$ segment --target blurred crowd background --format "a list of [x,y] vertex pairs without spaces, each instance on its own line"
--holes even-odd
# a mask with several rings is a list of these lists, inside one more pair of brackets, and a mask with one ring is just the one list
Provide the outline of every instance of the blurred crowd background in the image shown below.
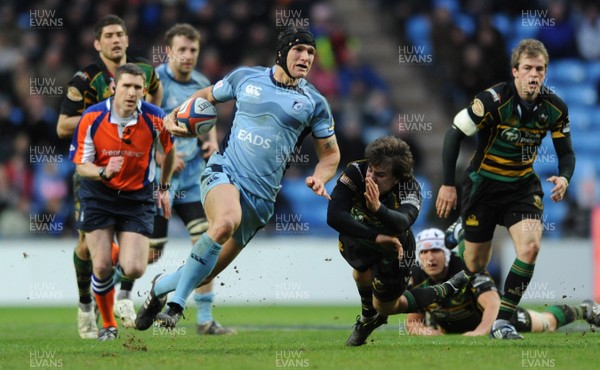
[[[435,122],[430,136],[403,133],[398,128],[404,106],[390,98],[392,90],[411,88],[391,84],[379,72],[389,60],[367,62],[361,47],[365,41],[351,31],[361,19],[344,19],[340,11],[346,1],[182,0],[106,0],[102,2],[45,0],[4,2],[0,7],[0,237],[29,237],[33,235],[62,237],[75,236],[71,178],[75,166],[67,159],[70,141],[57,139],[56,123],[67,84],[76,71],[95,60],[93,24],[107,14],[117,14],[125,20],[129,37],[128,55],[145,57],[155,66],[167,61],[163,35],[174,23],[189,22],[201,32],[202,42],[198,69],[214,83],[238,65],[273,65],[276,35],[289,22],[308,26],[317,38],[317,58],[308,78],[327,98],[333,110],[342,157],[341,169],[350,161],[361,158],[366,144],[381,135],[400,135],[412,146],[416,164],[416,172],[423,190],[430,192],[417,226],[440,223],[431,213],[439,185],[441,168],[428,168],[424,160],[433,146],[441,147],[444,133],[456,112],[469,103],[475,93],[510,78],[509,53],[520,39],[534,37],[544,42],[551,57],[547,85],[558,93],[569,106],[577,166],[566,201],[554,204],[546,198],[549,237],[590,237],[590,210],[599,203],[600,189],[597,182],[600,122],[598,99],[600,84],[600,22],[598,1],[537,0],[513,2],[477,0],[364,0],[360,6],[388,20],[388,27],[381,26],[380,37],[391,40],[396,47],[414,46],[420,56],[431,62],[415,76],[417,83],[429,84],[443,96],[444,122]],[[304,214],[304,221],[311,223],[310,233],[334,235],[325,223],[326,203],[295,196],[317,160],[311,144],[307,142],[293,159],[277,204],[278,215]],[[536,165],[542,179],[557,170],[556,158],[550,142]],[[224,136],[231,121],[233,104],[219,105],[219,136]],[[272,225],[266,231],[271,234],[284,233]],[[395,61],[397,68],[406,67]]]

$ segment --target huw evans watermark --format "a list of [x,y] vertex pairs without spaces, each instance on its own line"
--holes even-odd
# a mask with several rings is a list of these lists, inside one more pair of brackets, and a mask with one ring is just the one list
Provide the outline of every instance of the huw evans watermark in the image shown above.
[[425,114],[416,114],[412,113],[408,114],[406,113],[402,113],[398,115],[398,128],[400,132],[407,133],[429,133],[433,131],[433,123],[425,120]]
[[35,10],[29,10],[29,25],[30,29],[60,29],[64,27],[64,21],[62,17],[57,16],[56,10],[39,9]]
[[298,368],[309,367],[310,363],[308,358],[304,358],[303,350],[275,350],[275,367],[280,368]]
[[49,97],[62,97],[64,90],[62,85],[57,84],[56,78],[48,77],[31,77],[29,80],[29,91],[30,95],[33,95]]
[[554,368],[556,365],[556,360],[548,356],[548,350],[521,350],[521,366],[529,368]]
[[552,17],[549,17],[549,10],[521,10],[521,27],[548,28],[556,26],[556,19]]
[[302,220],[302,214],[289,213],[291,214],[275,214],[275,231],[277,232],[291,234],[304,234],[309,233],[310,229],[309,223]]
[[63,367],[63,359],[58,357],[56,350],[29,350],[29,367],[36,368],[58,368]]
[[291,9],[287,10],[283,9],[275,9],[275,24],[276,28],[281,29],[290,27],[307,28],[309,25],[309,18],[302,15],[302,10],[297,10]]
[[432,55],[425,51],[425,46],[403,45],[398,46],[398,58],[399,64],[408,64],[415,65],[428,66],[432,65],[433,61]]
[[29,160],[30,164],[53,163],[59,163],[63,162],[64,158],[63,154],[57,154],[57,148],[54,146],[29,146]]

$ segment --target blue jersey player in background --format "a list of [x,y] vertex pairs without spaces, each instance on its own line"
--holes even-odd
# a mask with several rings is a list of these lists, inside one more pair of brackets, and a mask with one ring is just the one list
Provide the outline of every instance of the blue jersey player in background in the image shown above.
[[[310,70],[316,54],[314,37],[309,31],[293,27],[282,31],[278,37],[276,63],[273,67],[239,67],[214,85],[196,92],[193,96],[206,98],[214,104],[235,99],[237,108],[230,133],[222,152],[212,155],[201,177],[202,200],[209,224],[208,229],[195,244],[185,265],[176,272],[155,278],[149,294],[137,317],[136,327],[141,330],[149,328],[155,319],[160,325],[171,328],[175,326],[182,314],[186,299],[198,285],[208,283],[237,256],[260,228],[264,227],[274,213],[274,204],[287,164],[285,160],[309,132],[313,136],[318,162],[312,175],[306,178],[305,183],[315,194],[330,199],[324,185],[335,175],[340,158],[330,107],[323,96],[304,79]],[[178,128],[171,113],[165,120],[165,127],[176,136],[189,136],[186,130]],[[166,301],[166,294],[176,290],[165,312],[160,312]]]
[[[215,128],[207,134],[207,138],[202,142],[195,138],[187,138],[179,137],[175,139],[177,154],[173,176],[169,187],[173,209],[184,223],[190,235],[192,243],[196,243],[202,233],[207,230],[208,225],[201,202],[200,177],[206,165],[206,160],[218,147]],[[179,106],[193,93],[210,85],[209,80],[195,69],[199,57],[201,34],[190,24],[177,24],[167,31],[165,38],[169,61],[155,69],[163,81],[163,97],[161,106],[168,114]],[[197,307],[197,334],[236,334],[235,330],[223,327],[213,319],[212,310],[214,297],[213,284],[209,283],[197,289],[194,297]],[[154,220],[154,230],[150,242],[149,263],[157,262],[167,241],[168,229],[168,220],[158,213]]]

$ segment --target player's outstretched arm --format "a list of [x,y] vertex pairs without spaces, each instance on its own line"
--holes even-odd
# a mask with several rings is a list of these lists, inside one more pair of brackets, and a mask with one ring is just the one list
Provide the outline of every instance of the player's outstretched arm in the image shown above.
[[482,319],[480,323],[474,330],[464,333],[465,336],[480,336],[489,334],[489,333],[496,318],[499,310],[500,304],[500,298],[498,294],[495,290],[490,290],[480,294],[477,299],[477,303],[482,307],[483,311],[482,315]]
[[313,175],[306,178],[305,182],[308,187],[312,189],[315,194],[322,196],[329,200],[331,199],[324,185],[335,175],[340,159],[340,154],[339,149],[335,135],[330,136],[330,137],[322,139],[315,139],[315,148],[319,160],[315,168]]

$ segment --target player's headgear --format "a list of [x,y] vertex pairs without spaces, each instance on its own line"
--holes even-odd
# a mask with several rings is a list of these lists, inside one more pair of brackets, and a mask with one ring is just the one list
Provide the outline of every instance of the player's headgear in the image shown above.
[[295,78],[291,76],[287,67],[287,57],[290,49],[294,46],[300,44],[305,44],[310,45],[316,48],[315,40],[313,34],[308,29],[295,27],[290,27],[279,33],[276,49],[276,64],[282,67],[286,74],[292,79]]
[[445,235],[443,231],[439,229],[435,228],[429,228],[431,229],[426,229],[417,234],[416,239],[416,246],[417,262],[420,266],[420,255],[421,251],[437,249],[443,251],[445,256],[445,266],[448,266],[450,259],[451,254],[450,250],[446,248],[444,238],[445,240]]

